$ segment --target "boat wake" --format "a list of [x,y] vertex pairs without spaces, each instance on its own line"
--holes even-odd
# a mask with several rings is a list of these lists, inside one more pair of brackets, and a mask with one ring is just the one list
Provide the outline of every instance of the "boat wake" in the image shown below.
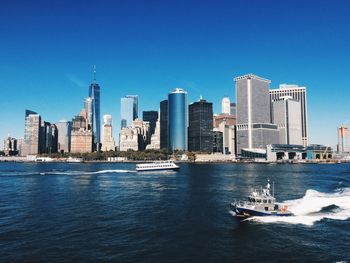
[[248,218],[248,220],[266,223],[283,223],[296,224],[313,225],[314,223],[323,219],[344,220],[350,218],[350,188],[345,188],[333,193],[323,193],[310,189],[306,191],[305,196],[299,199],[292,200],[288,200],[283,203],[288,205],[288,209],[293,213],[293,216],[283,217],[269,216]]
[[40,175],[94,175],[98,174],[117,173],[133,173],[136,171],[130,170],[123,170],[117,169],[119,170],[109,170],[91,171],[93,172],[85,171],[55,171],[45,172],[41,172]]

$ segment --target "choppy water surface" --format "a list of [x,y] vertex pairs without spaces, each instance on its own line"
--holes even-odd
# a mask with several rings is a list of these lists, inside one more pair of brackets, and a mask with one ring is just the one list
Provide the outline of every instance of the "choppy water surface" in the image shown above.
[[[133,164],[26,164],[0,163],[0,262],[7,262],[222,262],[279,262],[288,261],[311,262],[325,262],[350,261],[350,165],[273,165],[251,164],[182,164],[180,172],[159,172],[135,173]],[[275,195],[278,201],[284,201],[296,216],[281,218],[265,217],[239,222],[229,213],[229,205],[232,200],[247,196],[253,187],[265,184],[267,178],[275,182]]]

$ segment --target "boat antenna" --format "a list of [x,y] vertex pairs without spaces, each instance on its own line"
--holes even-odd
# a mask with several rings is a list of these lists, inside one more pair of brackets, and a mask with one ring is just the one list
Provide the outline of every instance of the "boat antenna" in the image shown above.
[[273,182],[273,198],[274,196],[274,180]]
[[95,85],[96,81],[96,65],[94,65],[93,68],[93,82]]

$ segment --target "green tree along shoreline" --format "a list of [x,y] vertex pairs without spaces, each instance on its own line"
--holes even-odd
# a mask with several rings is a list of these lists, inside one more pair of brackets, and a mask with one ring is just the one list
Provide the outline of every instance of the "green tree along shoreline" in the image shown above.
[[137,151],[130,150],[126,151],[113,151],[103,152],[81,153],[66,153],[60,154],[62,153],[43,154],[39,155],[40,157],[63,158],[73,157],[74,158],[82,158],[87,161],[99,161],[106,160],[110,157],[120,157],[125,158],[132,161],[144,161],[163,160],[167,160],[176,157],[176,159],[181,158],[182,154],[186,154],[189,161],[195,161],[196,154],[192,152],[178,151],[171,152],[167,150],[153,150]]

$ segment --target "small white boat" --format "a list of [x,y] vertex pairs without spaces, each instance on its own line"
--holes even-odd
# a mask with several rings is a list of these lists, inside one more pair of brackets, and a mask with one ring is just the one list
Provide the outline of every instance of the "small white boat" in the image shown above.
[[147,163],[137,164],[136,167],[136,171],[150,171],[167,170],[178,170],[181,168],[172,161],[159,161],[157,162]]
[[52,158],[48,157],[37,157],[35,160],[35,162],[51,162],[54,160]]
[[67,161],[65,162],[72,163],[79,163],[83,162],[83,159],[81,158],[72,158],[71,156],[65,160]]

